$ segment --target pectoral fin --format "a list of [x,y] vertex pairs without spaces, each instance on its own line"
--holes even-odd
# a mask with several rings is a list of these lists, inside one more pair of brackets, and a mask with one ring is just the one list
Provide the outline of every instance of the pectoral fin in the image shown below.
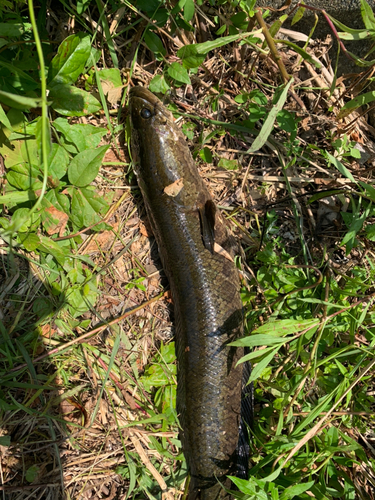
[[215,235],[215,220],[216,206],[212,200],[208,200],[203,206],[198,207],[199,214],[200,218],[201,230],[202,238],[204,246],[213,254],[214,253]]

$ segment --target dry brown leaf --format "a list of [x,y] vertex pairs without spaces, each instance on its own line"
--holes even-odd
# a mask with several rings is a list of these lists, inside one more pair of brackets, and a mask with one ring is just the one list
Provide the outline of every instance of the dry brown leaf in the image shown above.
[[54,223],[50,223],[46,229],[48,234],[51,235],[55,234],[59,232],[60,238],[63,234],[68,221],[69,217],[66,213],[59,210],[53,206],[49,206],[45,211],[49,213],[54,219],[59,222]]
[[87,247],[85,251],[88,253],[92,253],[99,252],[99,250],[108,250],[111,246],[117,237],[115,233],[117,232],[119,227],[119,223],[117,222],[112,225],[113,231],[111,230],[104,231],[96,235],[90,242]]
[[183,180],[181,179],[176,180],[176,181],[169,185],[164,188],[164,191],[168,196],[175,197],[179,194],[183,187]]

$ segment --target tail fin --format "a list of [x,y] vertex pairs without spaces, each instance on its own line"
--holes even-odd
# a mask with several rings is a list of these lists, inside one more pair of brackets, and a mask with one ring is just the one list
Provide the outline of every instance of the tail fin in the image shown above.
[[[248,428],[253,429],[254,419],[254,402],[253,383],[247,385],[252,369],[250,362],[245,362],[243,368],[242,392],[241,399],[241,417],[239,429],[239,438],[237,448],[237,477],[244,479],[248,479],[248,472],[249,468],[248,465],[250,453],[249,438]],[[245,355],[249,353],[249,348],[245,348]]]

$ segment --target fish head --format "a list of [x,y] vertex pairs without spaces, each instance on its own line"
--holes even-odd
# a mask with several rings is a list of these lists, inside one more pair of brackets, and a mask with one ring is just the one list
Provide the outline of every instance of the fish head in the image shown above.
[[[153,93],[143,87],[132,87],[129,94],[129,112],[131,127],[131,147],[135,172],[137,176],[139,185],[146,196],[149,189],[154,193],[161,193],[172,186],[178,188],[178,184],[184,176],[185,165],[184,154],[190,155],[187,144],[175,122],[172,114]],[[147,186],[144,182],[147,178]],[[171,190],[173,196],[175,191]]]

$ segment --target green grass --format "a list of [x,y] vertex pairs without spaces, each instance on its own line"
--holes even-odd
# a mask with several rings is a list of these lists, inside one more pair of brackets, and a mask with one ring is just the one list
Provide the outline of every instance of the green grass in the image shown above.
[[[179,440],[176,410],[176,368],[169,298],[134,177],[126,144],[129,133],[121,108],[126,103],[129,81],[170,97],[170,109],[184,121],[182,126],[203,175],[243,249],[237,261],[241,271],[246,336],[236,343],[249,347],[255,395],[255,424],[251,434],[250,479],[236,481],[238,499],[370,499],[375,482],[373,442],[374,416],[373,390],[375,331],[374,191],[370,158],[363,164],[356,140],[362,135],[366,146],[366,130],[350,113],[374,102],[373,92],[333,94],[335,78],[322,89],[301,81],[299,72],[304,60],[314,65],[309,48],[282,42],[276,44],[278,23],[271,27],[265,41],[258,26],[263,21],[253,2],[212,2],[209,10],[203,2],[187,0],[173,7],[158,0],[104,4],[90,0],[72,5],[61,2],[61,11],[44,14],[45,2],[33,5],[0,0],[0,150],[5,166],[0,186],[0,365],[1,473],[3,498],[84,498],[88,494],[124,498],[180,498],[187,471]],[[75,28],[62,42],[54,43],[59,27],[52,22],[64,11],[75,18]],[[191,27],[198,14],[211,35],[199,43]],[[302,108],[312,94],[320,99],[313,113]],[[364,4],[364,26],[370,31],[375,22]],[[338,26],[345,41],[358,35],[348,27]],[[337,120],[340,129],[325,126]]]

